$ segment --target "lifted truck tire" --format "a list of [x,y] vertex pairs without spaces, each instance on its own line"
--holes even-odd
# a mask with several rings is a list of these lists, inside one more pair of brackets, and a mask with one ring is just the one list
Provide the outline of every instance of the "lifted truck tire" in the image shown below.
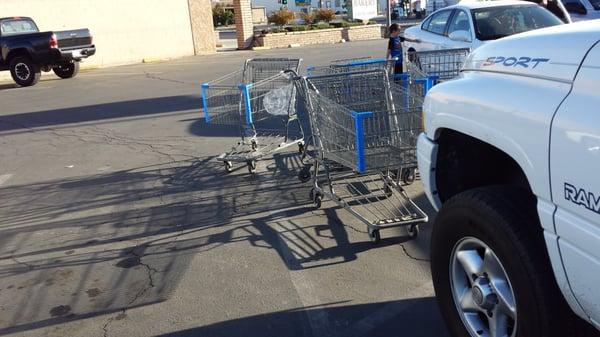
[[59,77],[63,79],[73,78],[74,77],[78,74],[80,67],[80,66],[79,62],[75,61],[74,62],[58,65],[57,66],[53,68],[54,73]]
[[[431,264],[433,282],[439,305],[452,336],[468,337],[477,336],[542,337],[575,336],[573,321],[574,317],[568,308],[555,282],[537,215],[535,198],[524,190],[507,187],[490,187],[470,190],[455,196],[444,204],[433,226]],[[489,327],[494,317],[497,326],[504,326],[492,335]],[[513,303],[515,320],[505,313],[510,311],[505,303]],[[501,300],[508,297],[508,301]]]
[[36,64],[27,56],[17,56],[12,58],[10,62],[10,72],[13,79],[16,84],[22,87],[31,86],[36,84],[39,80],[41,76],[41,68]]

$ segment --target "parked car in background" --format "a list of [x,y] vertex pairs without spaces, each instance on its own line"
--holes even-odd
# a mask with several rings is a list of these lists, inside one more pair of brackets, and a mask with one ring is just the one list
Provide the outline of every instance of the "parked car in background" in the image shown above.
[[489,41],[528,31],[562,24],[563,22],[548,10],[536,4],[525,1],[500,0],[491,1],[464,2],[441,9],[428,16],[420,25],[408,28],[404,31],[404,36],[413,40],[418,39],[421,43],[404,42],[404,51],[417,51],[447,49],[466,48],[473,50]]
[[600,0],[562,0],[563,5],[569,13],[571,18],[574,22],[578,21],[587,20],[600,19]]
[[482,46],[470,54],[459,78],[434,86],[426,97],[424,105],[424,132],[418,139],[418,164],[426,195],[439,212],[433,226],[431,245],[431,263],[433,283],[440,308],[452,336],[535,337],[597,336],[597,331],[576,316],[600,329],[600,179],[600,115],[596,108],[600,103],[597,83],[600,76],[600,21],[590,21],[542,29],[501,39]]
[[79,72],[79,61],[95,54],[96,49],[92,42],[92,36],[88,29],[51,32],[40,32],[34,21],[27,17],[12,17],[10,18],[0,18],[0,71],[9,70],[14,81],[20,86],[30,86],[35,84],[39,81],[42,71],[48,72],[52,70],[59,78],[72,78]]
[[391,16],[392,20],[398,20],[404,17],[405,15],[404,10],[401,6],[397,6],[392,9],[392,11]]

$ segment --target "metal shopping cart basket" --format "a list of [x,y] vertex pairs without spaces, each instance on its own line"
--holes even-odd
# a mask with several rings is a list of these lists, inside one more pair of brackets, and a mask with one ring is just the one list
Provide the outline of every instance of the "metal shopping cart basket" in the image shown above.
[[458,49],[437,50],[427,51],[411,51],[407,52],[407,70],[410,75],[415,78],[436,77],[436,83],[454,78],[458,76],[463,65],[470,51],[468,48],[460,48]]
[[290,69],[297,72],[301,59],[275,58],[248,59],[242,69],[210,82],[202,84],[202,93],[204,117],[206,123],[210,125],[218,125],[238,128],[240,135],[240,139],[234,147],[229,151],[220,155],[217,159],[223,162],[227,171],[232,172],[234,163],[245,163],[251,173],[255,172],[257,160],[266,155],[295,144],[299,145],[301,152],[303,147],[303,132],[300,124],[294,129],[290,127],[297,119],[295,111],[296,97],[295,90],[297,89],[281,76],[282,71]]
[[311,66],[307,68],[307,74],[309,77],[314,76],[339,73],[343,73],[361,71],[381,69],[387,71],[391,76],[394,71],[395,59],[389,60],[378,58],[362,57],[360,58],[343,59],[331,61],[329,65],[319,66]]
[[317,153],[312,166],[312,187],[310,197],[317,208],[321,206],[322,198],[326,197],[344,208],[367,225],[371,240],[377,243],[380,239],[380,229],[389,227],[408,226],[410,235],[414,237],[418,234],[418,224],[427,221],[428,217],[409,197],[393,173],[405,165],[413,165],[416,161],[416,141],[421,129],[421,110],[422,103],[419,96],[412,97],[408,105],[405,100],[406,94],[402,87],[390,82],[386,71],[379,70],[317,76],[304,79],[302,95],[306,102],[314,137],[313,142]]

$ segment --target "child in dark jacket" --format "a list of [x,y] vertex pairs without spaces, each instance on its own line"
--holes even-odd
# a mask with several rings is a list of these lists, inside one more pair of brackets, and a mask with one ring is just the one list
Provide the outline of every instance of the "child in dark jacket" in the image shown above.
[[398,24],[395,23],[389,26],[389,39],[387,52],[386,59],[396,59],[395,68],[395,73],[399,74],[403,72],[403,59],[402,42],[406,41],[411,42],[419,43],[422,41],[418,39],[411,39],[401,36],[400,35],[400,28]]

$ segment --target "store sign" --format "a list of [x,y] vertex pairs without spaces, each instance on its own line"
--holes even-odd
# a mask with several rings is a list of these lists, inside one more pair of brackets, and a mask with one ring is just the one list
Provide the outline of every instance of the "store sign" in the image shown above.
[[377,0],[347,0],[348,5],[348,12],[349,16],[353,19],[368,20],[377,16]]
[[295,5],[301,7],[306,7],[311,5],[311,0],[295,0]]

